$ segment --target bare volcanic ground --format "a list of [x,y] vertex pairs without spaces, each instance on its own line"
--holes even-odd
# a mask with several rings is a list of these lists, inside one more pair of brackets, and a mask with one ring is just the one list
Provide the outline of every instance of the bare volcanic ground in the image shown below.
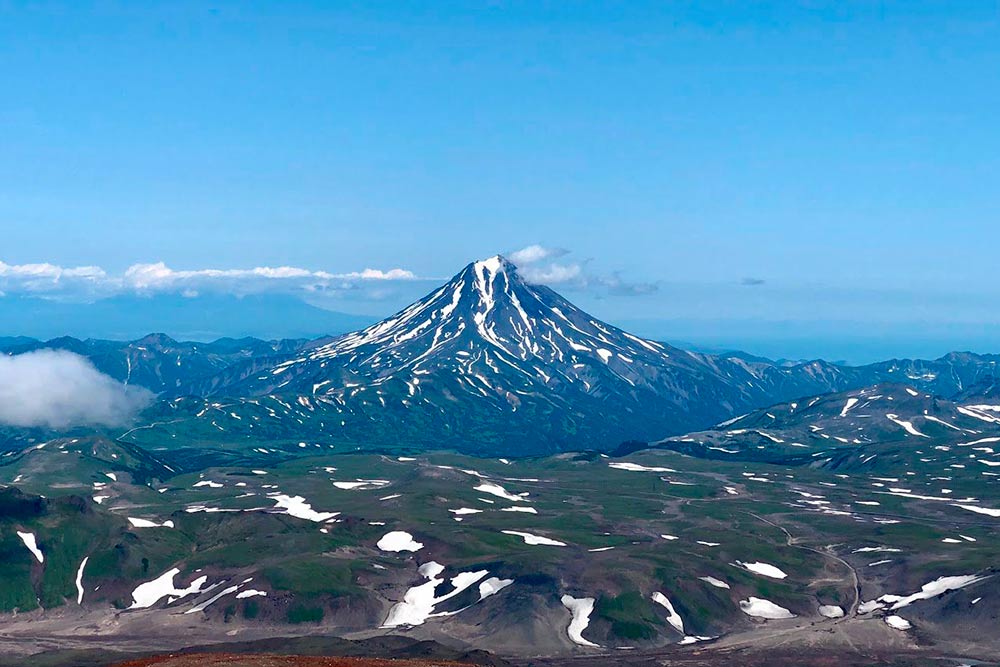
[[885,652],[866,653],[850,651],[784,648],[767,651],[747,650],[729,651],[705,650],[667,656],[661,655],[629,655],[566,659],[530,663],[527,667],[790,667],[952,667],[974,664],[983,666],[996,663],[969,663],[949,657],[932,657],[910,652],[899,653]]
[[[866,667],[873,665],[900,667],[933,667],[958,664],[946,657],[931,657],[909,653],[897,654],[887,653],[881,654],[843,653],[836,651],[782,649],[773,651],[698,651],[681,655],[629,655],[547,660],[525,663],[527,667],[602,667],[614,665],[620,667],[766,667],[783,666],[808,667]],[[192,654],[157,656],[120,663],[113,667],[468,667],[469,663],[434,660],[265,655],[193,653]]]
[[120,663],[114,667],[467,667],[468,663],[431,660],[387,659],[343,657],[256,655],[194,653],[151,657]]

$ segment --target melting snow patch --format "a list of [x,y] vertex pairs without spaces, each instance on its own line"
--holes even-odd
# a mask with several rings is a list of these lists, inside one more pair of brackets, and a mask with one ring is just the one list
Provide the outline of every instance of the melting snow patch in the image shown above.
[[44,556],[40,549],[39,549],[37,545],[35,533],[17,531],[17,534],[29,551],[32,553],[39,563],[44,563]]
[[929,599],[951,590],[957,590],[986,578],[974,575],[959,575],[942,577],[923,585],[920,591],[904,597],[889,595],[883,595],[879,600],[891,604],[891,610],[901,609],[917,601]]
[[138,609],[150,607],[164,597],[169,596],[176,599],[182,598],[192,594],[204,592],[202,587],[207,581],[207,576],[202,576],[196,579],[185,589],[177,589],[174,584],[174,577],[181,572],[178,568],[173,568],[156,579],[139,585],[132,593],[133,603],[128,609]]
[[827,618],[839,618],[844,616],[844,610],[840,606],[832,605],[823,605],[819,607],[819,614]]
[[401,551],[416,552],[423,548],[423,543],[415,541],[410,533],[403,531],[393,531],[386,534],[378,541],[376,546],[383,551],[392,552],[403,552]]
[[572,612],[572,619],[567,629],[567,633],[571,641],[579,645],[593,647],[598,647],[598,645],[583,638],[582,633],[589,624],[589,618],[594,608],[595,602],[595,598],[575,598],[569,595],[563,595],[561,601],[564,606]]
[[206,608],[225,596],[234,593],[239,589],[240,585],[236,585],[227,588],[205,601],[196,605],[190,609],[185,611],[184,614],[191,614],[200,612],[205,610]]
[[678,642],[678,645],[687,645],[705,641],[710,641],[716,638],[715,637],[707,636],[685,636],[682,640]]
[[503,487],[497,484],[491,483],[484,483],[474,487],[474,490],[493,495],[512,502],[531,502],[526,498],[529,494],[526,492],[521,494],[515,495],[509,492]]
[[128,517],[128,522],[135,528],[140,528],[163,527],[174,528],[175,526],[173,520],[167,520],[162,523],[158,523],[144,519]]
[[333,485],[337,488],[344,490],[363,490],[379,488],[386,486],[391,483],[387,480],[357,480],[348,482],[342,481],[333,482]]
[[275,501],[275,509],[283,509],[285,514],[295,517],[315,522],[325,522],[339,515],[339,512],[318,512],[312,509],[311,505],[305,502],[304,498],[300,496],[290,496],[282,494],[269,494],[268,497]]
[[848,398],[848,399],[839,416],[844,418],[850,410],[859,402],[859,399],[854,397]]
[[776,604],[765,599],[754,597],[750,597],[746,600],[739,601],[740,609],[747,615],[760,618],[777,620],[780,619],[788,619],[796,617],[790,611]]
[[717,588],[730,589],[730,585],[723,581],[711,576],[704,576],[699,578],[700,580],[705,582]]
[[956,507],[969,511],[982,514],[993,517],[1000,517],[1000,509],[994,509],[969,505],[953,505]]
[[82,604],[84,596],[84,589],[82,581],[84,570],[89,559],[89,556],[83,559],[78,569],[75,580],[75,584],[77,591],[77,600],[78,606]]
[[249,590],[242,591],[236,595],[236,599],[243,599],[250,598],[258,596],[266,597],[267,595],[266,591],[262,591],[251,589],[247,589]]
[[666,608],[668,613],[667,622],[679,632],[683,634],[684,630],[683,620],[677,612],[668,598],[659,592],[654,592],[651,597],[654,602]]
[[665,473],[675,473],[679,471],[665,467],[650,467],[630,462],[609,462],[608,466],[615,469],[630,471],[639,471]]
[[786,573],[774,566],[763,562],[745,563],[741,561],[736,561],[736,565],[754,573],[771,578],[778,579],[783,579],[787,577]]
[[899,419],[897,415],[893,414],[886,414],[887,419],[900,426],[909,434],[921,437],[930,437],[916,429],[913,425],[912,422]]
[[538,514],[537,510],[533,507],[521,506],[511,506],[500,509],[501,511],[508,512],[519,512],[523,513]]
[[501,533],[521,537],[526,544],[531,545],[561,546],[567,546],[565,543],[541,536],[536,535],[529,533],[509,530],[505,530]]
[[904,631],[912,628],[912,624],[905,619],[897,615],[891,615],[884,619],[887,625],[895,629]]
[[[440,597],[435,596],[436,589],[444,580],[437,577],[444,571],[444,566],[432,561],[420,567],[418,572],[429,580],[425,583],[411,588],[405,593],[403,601],[395,605],[390,611],[382,627],[389,628],[407,625],[412,626],[420,625],[433,615],[435,606],[459,594],[486,576],[489,571],[463,572],[451,579],[452,591]],[[446,611],[440,615],[449,615]]]
[[497,593],[515,582],[513,579],[500,579],[497,577],[490,577],[479,584],[480,601],[481,601]]
[[878,609],[884,608],[884,605],[876,600],[870,600],[872,601],[862,602],[858,607],[858,613],[862,614],[866,614]]

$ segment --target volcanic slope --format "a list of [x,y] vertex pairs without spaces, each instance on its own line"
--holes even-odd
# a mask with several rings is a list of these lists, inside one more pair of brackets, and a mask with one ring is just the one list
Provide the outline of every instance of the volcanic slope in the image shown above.
[[479,454],[525,455],[588,447],[610,448],[627,439],[651,439],[707,426],[742,411],[771,403],[775,394],[795,397],[827,382],[793,369],[693,353],[635,336],[591,317],[549,288],[527,283],[508,260],[496,256],[470,264],[436,291],[384,321],[264,367],[259,364],[237,364],[213,378],[182,387],[178,394],[208,399],[177,399],[149,414],[152,420],[172,423],[168,433],[148,428],[140,434],[149,445],[184,436],[185,440],[216,441],[224,431],[232,442],[295,438],[362,446],[388,442],[407,447],[448,447]]

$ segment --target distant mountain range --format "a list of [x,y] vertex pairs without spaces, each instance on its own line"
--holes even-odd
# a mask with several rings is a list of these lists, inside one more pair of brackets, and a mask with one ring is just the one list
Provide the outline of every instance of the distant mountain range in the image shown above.
[[296,351],[309,343],[309,339],[289,339],[266,341],[254,338],[233,339],[225,337],[209,343],[179,342],[163,334],[150,334],[134,341],[121,342],[98,339],[79,340],[68,336],[42,341],[26,338],[0,339],[0,352],[13,355],[44,349],[66,350],[88,358],[98,370],[126,384],[142,386],[157,393],[173,389],[193,379],[212,375],[242,360],[286,354]]
[[279,441],[293,444],[305,439],[353,447],[453,448],[464,452],[530,455],[580,448],[610,449],[627,440],[652,441],[705,428],[752,410],[804,397],[853,390],[885,382],[900,382],[944,398],[990,386],[1000,356],[954,353],[936,360],[892,360],[855,368],[819,360],[805,363],[776,362],[740,353],[717,355],[696,353],[635,336],[588,315],[549,288],[527,283],[503,256],[471,263],[444,285],[393,316],[352,334],[313,340],[223,339],[209,344],[179,343],[160,334],[128,343],[63,339],[42,343],[20,340],[5,345],[11,353],[49,346],[70,349],[91,358],[100,369],[116,378],[160,392],[163,400],[146,415],[151,422],[170,414],[170,425],[141,430],[143,441],[212,443],[223,434],[229,445]]

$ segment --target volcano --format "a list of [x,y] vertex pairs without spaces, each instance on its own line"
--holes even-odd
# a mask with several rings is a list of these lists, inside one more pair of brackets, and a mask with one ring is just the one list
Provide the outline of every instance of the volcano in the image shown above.
[[[393,316],[366,328],[279,358],[256,359],[184,388],[184,393],[204,397],[255,397],[268,402],[267,416],[292,416],[292,426],[308,427],[316,439],[358,444],[391,442],[421,448],[453,448],[473,454],[544,454],[567,449],[610,449],[627,440],[649,440],[705,428],[740,413],[773,403],[776,396],[806,395],[818,373],[781,368],[773,364],[689,352],[631,334],[593,317],[547,286],[528,283],[510,261],[498,255],[469,264],[445,284]],[[251,416],[249,423],[229,427],[244,430],[260,416]],[[259,424],[257,434],[267,431],[266,423]]]

